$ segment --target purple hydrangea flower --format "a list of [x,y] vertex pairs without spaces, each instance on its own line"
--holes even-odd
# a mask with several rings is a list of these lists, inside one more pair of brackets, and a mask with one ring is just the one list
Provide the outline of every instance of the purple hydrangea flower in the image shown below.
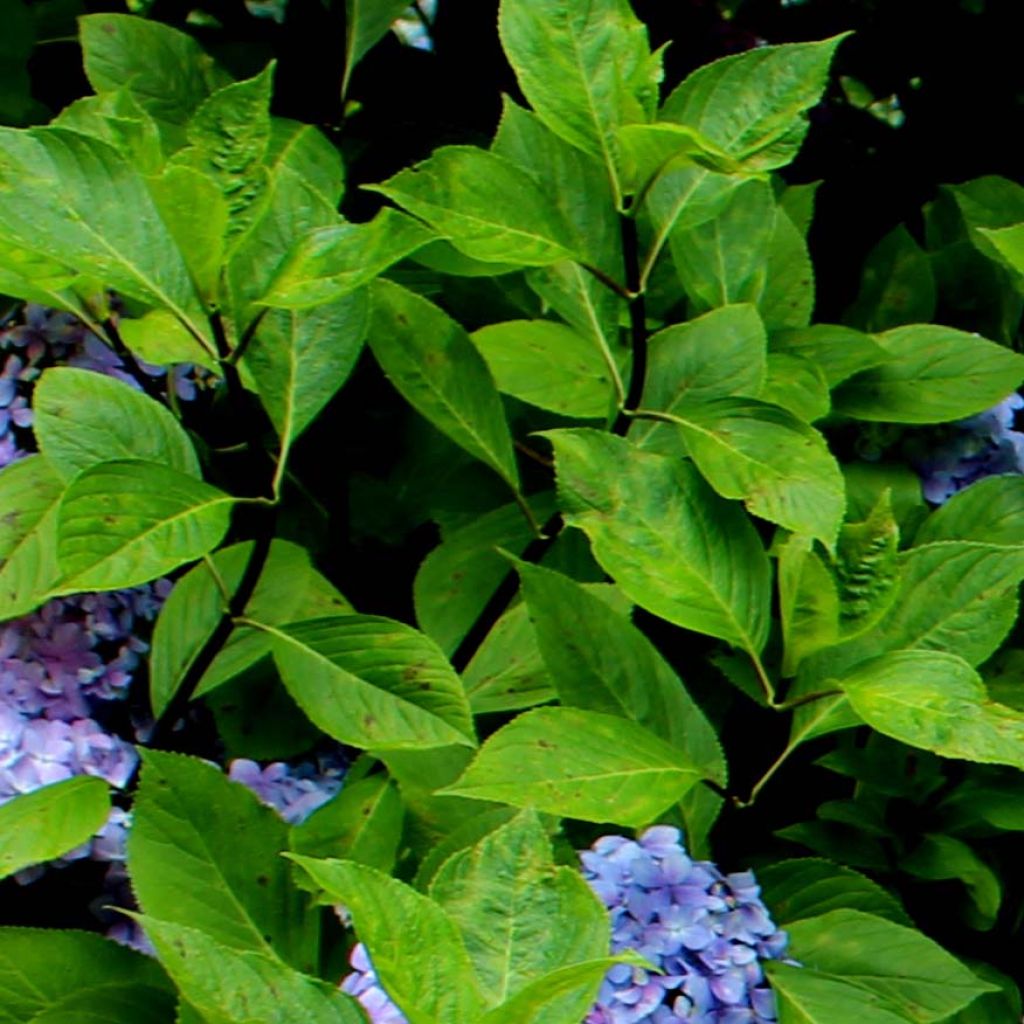
[[[611,952],[634,950],[664,972],[660,974],[624,963],[609,970],[584,1024],[767,1024],[776,1020],[774,997],[761,967],[762,961],[781,958],[788,942],[786,933],[777,929],[760,897],[760,890],[751,871],[724,875],[710,862],[692,860],[681,845],[679,829],[655,825],[634,841],[622,836],[605,836],[580,855],[585,879],[608,910],[612,929]],[[342,990],[358,998],[374,1024],[408,1024],[381,986],[364,947],[357,943],[349,960],[354,970],[342,983]]]
[[234,759],[229,766],[229,779],[244,785],[255,793],[262,802],[275,809],[286,822],[293,825],[302,823],[316,810],[334,797],[341,788],[345,767],[342,759],[335,757],[324,757],[316,764],[308,762],[292,767],[283,762],[273,762],[262,769],[257,762],[247,759]]
[[915,467],[922,479],[923,492],[926,499],[934,504],[942,504],[954,494],[978,480],[991,475],[1024,472],[1024,433],[1013,430],[1015,413],[1024,406],[1024,398],[1014,393],[989,410],[954,424],[954,432],[947,442],[918,461]]

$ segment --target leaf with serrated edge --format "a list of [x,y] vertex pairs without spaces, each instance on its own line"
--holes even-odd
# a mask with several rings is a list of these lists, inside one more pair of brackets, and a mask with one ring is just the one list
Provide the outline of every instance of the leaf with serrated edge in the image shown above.
[[636,723],[615,716],[557,706],[526,711],[491,736],[459,780],[439,793],[503,802],[516,806],[533,806],[542,811],[594,822],[608,822],[637,827],[651,822],[697,783],[701,771],[681,752]]

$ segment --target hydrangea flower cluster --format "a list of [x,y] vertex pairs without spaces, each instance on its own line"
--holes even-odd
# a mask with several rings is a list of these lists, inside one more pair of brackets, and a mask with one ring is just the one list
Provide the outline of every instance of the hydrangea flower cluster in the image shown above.
[[275,809],[284,821],[292,825],[301,824],[316,810],[332,799],[341,788],[347,763],[340,756],[326,755],[317,759],[316,763],[306,761],[294,767],[278,760],[262,768],[257,762],[247,759],[235,759],[230,763],[228,773],[230,779],[246,786],[265,804]]
[[[761,967],[762,961],[782,958],[788,942],[786,933],[777,929],[761,899],[754,875],[750,871],[723,875],[712,862],[692,860],[683,848],[678,828],[655,825],[634,841],[622,836],[604,836],[580,854],[584,876],[609,912],[612,931],[611,952],[636,951],[664,973],[622,964],[611,969],[584,1024],[766,1024],[776,1021],[774,997]],[[356,944],[349,959],[354,971],[343,980],[341,989],[359,1000],[373,1024],[407,1024],[406,1019],[382,989],[363,944]]]
[[978,480],[991,475],[1024,472],[1024,433],[1013,430],[1016,412],[1024,407],[1024,398],[1015,392],[989,410],[954,424],[954,432],[947,442],[916,462],[916,469],[921,477],[925,499],[935,504],[942,504],[956,493]]

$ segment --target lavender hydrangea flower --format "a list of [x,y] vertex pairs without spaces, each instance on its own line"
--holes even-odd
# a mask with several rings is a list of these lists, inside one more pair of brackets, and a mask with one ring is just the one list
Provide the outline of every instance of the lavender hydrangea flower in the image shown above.
[[283,762],[273,762],[262,769],[257,762],[247,759],[234,759],[229,766],[229,779],[244,785],[255,793],[263,803],[274,808],[285,821],[293,825],[302,823],[316,810],[333,798],[341,788],[345,762],[336,757],[323,757],[315,764],[308,762],[292,767]]
[[[751,871],[724,875],[710,862],[692,860],[681,845],[679,829],[655,825],[634,841],[622,836],[605,836],[580,855],[585,879],[608,910],[612,929],[611,952],[636,951],[665,973],[659,974],[623,963],[608,971],[596,1002],[582,1024],[770,1024],[776,1020],[774,997],[760,963],[782,957],[789,939],[773,924]],[[373,1024],[408,1024],[405,1018],[383,990],[364,946],[356,944],[349,959],[354,971],[343,980],[341,989],[359,999]]]
[[612,926],[612,952],[634,949],[665,973],[659,974],[627,965],[618,965],[608,973],[586,1024],[669,1024],[676,1021],[692,1024],[765,1024],[775,1020],[774,1001],[760,962],[781,957],[787,944],[787,934],[776,929],[761,898],[752,872],[724,874],[711,862],[692,860],[681,845],[678,829],[656,825],[635,841],[619,836],[605,836],[581,854],[584,876],[608,910]]
[[954,494],[978,480],[991,475],[1024,472],[1024,434],[1013,429],[1016,412],[1024,407],[1024,398],[1014,393],[989,410],[954,424],[954,433],[945,444],[918,460],[915,467],[922,479],[923,492],[926,499],[934,504],[942,504]]

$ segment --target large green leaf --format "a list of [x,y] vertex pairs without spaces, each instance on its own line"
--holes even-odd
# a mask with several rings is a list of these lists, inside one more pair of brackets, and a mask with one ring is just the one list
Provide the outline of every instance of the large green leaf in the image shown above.
[[132,985],[112,984],[71,993],[31,1018],[33,1024],[168,1024],[175,1009],[175,999],[171,992],[146,985]]
[[990,930],[996,923],[1003,897],[1002,885],[998,873],[972,847],[962,840],[939,832],[923,835],[920,843],[901,859],[901,870],[917,878],[932,881],[955,881],[965,888],[968,899],[961,901],[962,907],[957,907],[961,915],[972,928],[983,931]]
[[914,930],[856,910],[836,910],[820,916],[795,922],[789,928],[792,954],[803,966],[798,968],[775,960],[765,964],[769,979],[779,998],[780,1024],[906,1024],[929,1024],[943,1019],[994,987],[983,981],[928,938]]
[[408,7],[408,0],[345,0],[345,61],[341,92],[343,99],[347,93],[353,70],[362,58],[387,32],[392,24]]
[[504,51],[515,72],[522,92],[540,118],[551,130],[585,152],[600,157],[607,168],[617,205],[624,193],[616,133],[621,125],[652,120],[661,74],[660,54],[651,55],[645,26],[635,17],[626,0],[597,0],[583,5],[567,0],[502,0],[499,16],[499,31]]
[[[669,327],[652,335],[649,340],[648,369],[641,404],[644,409],[676,414],[687,404],[738,395],[757,396],[765,383],[767,342],[764,325],[753,304],[736,304],[721,307],[684,323]],[[653,435],[663,439],[677,432],[670,426],[650,420],[638,420],[631,426],[630,439],[642,443]]]
[[56,559],[57,513],[63,490],[61,479],[42,455],[33,455],[10,464],[0,472],[0,508],[5,509],[0,519],[0,622],[25,614],[44,601],[61,575]]
[[145,914],[136,916],[156,950],[158,958],[184,998],[213,1024],[328,1024],[360,1024],[365,1018],[357,1002],[328,983],[294,970],[273,955],[253,950],[242,950],[216,940],[203,930]]
[[183,125],[213,91],[232,81],[190,36],[157,22],[122,14],[93,14],[81,18],[79,24],[86,76],[97,93],[103,93],[127,87],[140,105],[154,117],[169,140],[183,141]]
[[555,814],[596,822],[608,822],[637,827],[647,824],[678,800],[698,781],[701,772],[688,757],[640,725],[615,716],[568,707],[538,708],[521,714],[491,736],[460,779],[441,793],[535,808]]
[[0,211],[0,237],[6,245],[19,246],[56,259],[124,294],[149,305],[170,310],[198,337],[203,337],[203,310],[182,255],[160,217],[142,174],[120,153],[103,141],[64,129],[45,128],[22,131],[0,128],[0,177],[11,189]]
[[892,357],[871,336],[844,326],[828,324],[817,324],[805,328],[773,332],[769,340],[769,352],[803,357],[821,369],[830,387],[834,387],[855,374],[888,361]]
[[[295,232],[288,240],[290,246],[282,259],[273,251],[275,270],[259,304],[285,308],[300,308],[330,303],[358,289],[389,267],[435,238],[435,234],[418,221],[394,209],[385,208],[372,221],[356,224],[342,222],[318,227],[305,233]],[[267,266],[270,260],[257,249],[252,258]],[[286,210],[294,216],[290,203]],[[324,203],[316,192],[318,204]]]
[[362,289],[332,303],[301,310],[271,310],[263,319],[245,353],[244,366],[251,373],[261,400],[281,440],[281,459],[285,460],[291,445],[311,423],[344,383],[355,365],[369,326],[369,302],[366,290]]
[[126,155],[146,174],[157,174],[163,166],[166,159],[158,125],[127,88],[123,87],[115,91],[79,99],[61,111],[51,124],[99,138]]
[[433,303],[391,282],[378,281],[371,290],[373,306],[369,342],[375,356],[398,391],[419,412],[458,445],[494,469],[512,487],[518,490],[518,471],[501,400],[487,366],[463,328]]
[[820,539],[828,548],[832,548],[845,511],[845,489],[840,469],[821,434],[784,409],[752,400],[724,399],[684,408],[679,425],[689,453],[706,479],[722,497],[742,499],[750,512],[793,531]]
[[[727,783],[727,767],[714,729],[673,670],[642,632],[600,598],[561,573],[519,562],[517,567],[539,645],[561,704],[619,715],[637,722],[678,749],[708,778],[723,786]],[[694,787],[682,800],[691,847],[708,828],[721,802],[705,787]]]
[[749,180],[731,192],[723,209],[714,218],[687,228],[677,225],[669,238],[670,250],[677,273],[695,311],[702,312],[732,303],[759,302],[766,286],[771,247],[776,228],[776,205],[770,184],[760,180]]
[[977,236],[988,244],[1009,267],[1019,275],[1024,273],[1024,224],[1018,224],[996,229],[990,229],[982,228],[977,231]]
[[877,731],[913,746],[923,748],[945,756],[983,763],[1007,764],[1024,769],[1024,714],[990,700],[979,674],[958,655],[939,651],[910,650],[891,653],[861,664],[838,680],[857,714]]
[[762,401],[782,407],[809,424],[824,418],[829,413],[831,406],[828,382],[823,370],[815,363],[803,356],[769,351],[767,359],[767,375],[764,386],[758,396]]
[[336,857],[352,860],[389,873],[393,870],[401,841],[404,818],[404,807],[396,785],[384,774],[376,774],[346,784],[341,792],[312,814],[309,819],[293,828],[290,835],[291,851],[312,857]]
[[487,1004],[460,933],[452,918],[435,902],[401,882],[367,866],[340,860],[318,860],[294,855],[294,859],[326,893],[327,902],[343,904],[351,913],[357,934],[366,945],[382,987],[403,1012],[410,1024],[469,1024],[476,1021]]
[[845,37],[845,33],[823,41],[760,47],[717,60],[695,71],[671,93],[660,110],[659,118],[688,125],[752,170],[764,171],[784,166],[794,158],[808,130],[807,111],[817,103],[826,86],[829,66],[837,46]]
[[68,486],[58,510],[57,558],[62,574],[57,593],[125,588],[147,582],[214,549],[226,533],[234,498],[207,484],[160,464],[136,460],[102,462],[80,473]]
[[191,757],[144,749],[141,781],[135,798],[133,823],[128,842],[128,860],[133,890],[145,912],[168,922],[201,929],[212,941],[241,950],[254,950],[270,955],[271,950],[298,969],[314,971],[319,924],[309,913],[303,896],[291,884],[289,867],[279,854],[288,848],[288,828],[272,809],[263,805],[246,787],[230,781],[218,767]]
[[[132,989],[145,994],[157,1005],[163,1007],[165,998],[169,995],[166,977],[154,961],[97,934],[80,931],[20,927],[0,929],[0,1020],[5,1024],[34,1024],[50,1010],[58,1008],[68,999],[89,999],[94,1004],[87,1009],[102,1010],[107,994],[116,989]],[[117,1024],[128,1024],[134,1018],[125,1018]],[[73,1024],[73,1018],[61,1024]]]
[[480,261],[540,267],[574,257],[572,233],[551,198],[526,171],[495,153],[471,146],[447,146],[436,150],[428,160],[402,171],[383,184],[371,187],[422,219],[464,254]]
[[106,781],[89,776],[82,776],[44,786],[32,792],[16,796],[0,806],[0,879],[24,868],[56,858],[89,840],[105,823],[111,806]]
[[860,419],[904,423],[935,423],[959,419],[982,411],[998,403],[1018,386],[1024,376],[1024,356],[972,334],[944,326],[919,324],[892,329],[874,338],[890,358],[879,366],[861,372],[844,383],[832,396],[835,411]]
[[815,301],[815,276],[807,244],[802,235],[785,210],[780,206],[777,210],[773,233],[768,246],[765,284],[758,301],[758,306],[768,330],[805,327],[810,323]]
[[779,616],[782,629],[784,650],[782,668],[782,676],[792,676],[803,658],[817,649],[839,642],[839,595],[834,577],[814,547],[812,538],[794,533],[777,547],[778,563]]
[[529,403],[565,416],[579,418],[605,418],[613,406],[614,394],[607,364],[593,341],[567,326],[550,320],[523,320],[504,322],[485,326],[471,335],[473,343],[484,357],[500,391]]
[[44,372],[33,391],[34,429],[41,453],[64,480],[69,481],[78,473],[101,462],[116,459],[138,459],[161,464],[197,478],[201,476],[198,460],[187,433],[165,406],[120,380],[95,372],[67,367],[51,367]]
[[606,911],[576,869],[554,865],[550,842],[535,812],[529,809],[481,839],[474,847],[457,852],[440,867],[431,883],[430,894],[457,923],[489,1004],[502,1004],[532,981],[560,967],[606,955],[609,945],[609,925]]
[[336,209],[344,190],[345,168],[339,151],[317,127],[287,118],[271,117],[271,130],[264,161],[274,181],[284,172],[295,174],[322,197],[332,210]]
[[590,538],[595,558],[635,603],[676,624],[723,639],[750,652],[760,652],[768,635],[771,570],[760,540],[741,508],[717,496],[689,463],[641,452],[621,438],[591,430],[562,430],[547,433],[555,448],[560,503],[569,524],[581,528]]
[[274,641],[274,656],[289,693],[314,724],[338,740],[360,748],[378,750],[475,744],[468,703],[460,680],[434,641],[408,626],[379,616],[329,616],[277,628],[266,626]]

